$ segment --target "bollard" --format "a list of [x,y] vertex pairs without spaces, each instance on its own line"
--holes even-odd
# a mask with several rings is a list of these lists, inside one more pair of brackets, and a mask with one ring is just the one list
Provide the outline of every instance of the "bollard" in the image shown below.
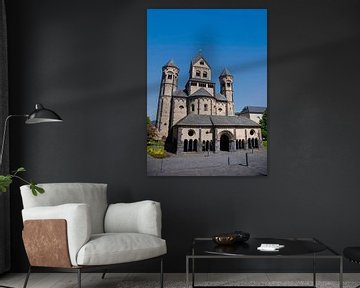
[[246,158],[246,166],[248,166],[248,153],[245,154]]
[[228,164],[230,167],[230,157],[228,155]]

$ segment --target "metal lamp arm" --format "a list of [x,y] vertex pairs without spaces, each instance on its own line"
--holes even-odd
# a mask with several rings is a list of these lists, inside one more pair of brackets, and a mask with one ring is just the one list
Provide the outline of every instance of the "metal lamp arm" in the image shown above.
[[23,117],[25,118],[29,116],[30,115],[24,114],[20,115],[11,115],[7,116],[4,123],[4,127],[2,141],[1,149],[0,154],[0,169],[2,165],[2,164],[4,149],[6,138],[7,127],[8,125],[9,119],[16,117]]

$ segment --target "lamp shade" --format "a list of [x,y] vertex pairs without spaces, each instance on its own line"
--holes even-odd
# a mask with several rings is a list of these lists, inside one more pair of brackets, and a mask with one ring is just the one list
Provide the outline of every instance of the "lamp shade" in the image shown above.
[[44,106],[40,104],[36,104],[35,106],[35,110],[29,114],[26,121],[24,122],[27,124],[34,124],[50,122],[61,122],[63,121],[61,117],[58,114],[51,110],[43,107]]

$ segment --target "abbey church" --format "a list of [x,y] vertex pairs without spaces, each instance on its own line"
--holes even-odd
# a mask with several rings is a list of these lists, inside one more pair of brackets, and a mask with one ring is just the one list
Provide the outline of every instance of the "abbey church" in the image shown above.
[[233,77],[228,69],[225,68],[219,76],[220,92],[216,92],[216,83],[212,81],[212,73],[210,65],[202,55],[198,55],[190,62],[189,78],[183,90],[178,89],[179,68],[172,59],[162,67],[162,74],[157,112],[156,125],[159,137],[166,139],[167,145],[170,149],[179,153],[187,152],[222,151],[227,151],[232,152],[241,149],[259,148],[262,142],[260,125],[246,117],[235,115],[234,104]]

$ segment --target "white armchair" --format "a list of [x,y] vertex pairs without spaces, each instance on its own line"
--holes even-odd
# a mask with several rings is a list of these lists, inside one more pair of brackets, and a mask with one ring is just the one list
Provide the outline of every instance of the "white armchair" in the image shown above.
[[31,271],[35,268],[44,267],[63,271],[78,272],[78,287],[81,288],[81,271],[106,270],[118,264],[149,259],[159,257],[161,264],[160,283],[163,288],[163,281],[162,256],[167,253],[166,241],[161,238],[161,213],[160,204],[150,200],[126,204],[124,203],[107,205],[106,184],[80,183],[54,183],[38,185],[45,189],[45,194],[33,196],[28,185],[22,186],[21,191],[24,208],[22,212],[24,224],[23,237],[24,244],[30,264],[29,270],[24,284],[26,288]]

